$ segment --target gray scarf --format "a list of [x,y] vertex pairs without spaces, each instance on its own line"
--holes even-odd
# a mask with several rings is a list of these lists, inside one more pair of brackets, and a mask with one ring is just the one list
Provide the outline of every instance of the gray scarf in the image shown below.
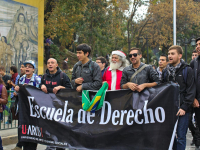
[[168,80],[169,82],[169,77],[172,76],[173,80],[174,82],[175,80],[175,78],[176,74],[175,75],[176,70],[178,70],[182,64],[181,62],[176,66],[175,67],[170,64],[166,66],[168,67],[166,67],[168,74]]

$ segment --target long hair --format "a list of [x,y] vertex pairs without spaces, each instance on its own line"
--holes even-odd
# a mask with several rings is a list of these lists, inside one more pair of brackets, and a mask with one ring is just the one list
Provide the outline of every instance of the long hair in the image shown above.
[[[124,68],[130,65],[129,61],[125,58],[118,55],[117,55],[119,58],[121,62],[122,60],[122,67],[124,67]],[[109,63],[111,63],[112,58],[112,54],[109,59]]]

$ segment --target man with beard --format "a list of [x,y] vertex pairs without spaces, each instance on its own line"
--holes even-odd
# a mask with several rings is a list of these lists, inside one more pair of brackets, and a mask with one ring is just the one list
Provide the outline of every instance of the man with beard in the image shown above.
[[80,61],[76,63],[73,68],[72,77],[71,83],[72,83],[73,88],[80,92],[83,90],[98,90],[100,89],[102,85],[102,81],[101,72],[99,65],[91,60],[90,58],[89,60],[89,56],[91,52],[91,48],[89,45],[85,44],[81,44],[77,46],[77,56],[79,60]]
[[157,71],[159,75],[159,79],[161,79],[162,75],[162,73],[163,69],[167,66],[168,62],[168,57],[166,55],[162,54],[159,59],[159,68],[158,66]]
[[[39,86],[41,82],[41,78],[34,73],[34,71],[36,67],[35,62],[31,60],[27,60],[29,61],[24,62],[25,69],[25,73],[21,78],[20,76],[19,83],[19,84],[23,85],[26,84],[34,86],[38,88],[39,88]],[[22,142],[24,143],[20,143],[20,145],[23,145],[24,149],[27,150],[36,150],[37,146],[37,143],[29,142]],[[20,88],[19,87],[17,84],[15,87],[15,91],[18,92]],[[20,149],[17,145],[14,149],[15,150]]]
[[112,52],[110,60],[109,59],[110,65],[105,72],[103,76],[103,81],[106,81],[108,84],[109,85],[108,90],[116,90],[121,89],[120,86],[121,79],[122,75],[122,72],[125,67],[129,65],[129,63],[127,59],[126,58],[126,54],[121,51],[117,50]]
[[[200,37],[196,39],[196,51],[198,55],[196,58],[191,61],[190,65],[194,72],[194,76],[195,80],[196,88],[195,98],[193,104],[195,114],[196,122],[199,128],[200,126],[200,109],[199,105],[200,101]],[[195,144],[197,148],[198,147],[200,146],[200,142],[198,140]]]
[[147,65],[143,63],[141,63],[142,53],[140,49],[138,48],[131,48],[130,52],[129,53],[129,57],[132,64],[124,69],[122,75],[121,84],[121,88],[124,89],[131,89],[132,91],[136,91],[140,92],[146,88],[152,87],[157,85],[159,81],[157,72],[153,69],[151,65]]
[[182,58],[182,54],[183,52],[182,47],[174,45],[170,47],[168,51],[168,55],[169,63],[163,71],[162,76],[162,82],[167,82],[171,81],[179,84],[180,88],[180,106],[178,111],[176,115],[180,117],[179,118],[177,128],[177,135],[174,144],[173,149],[176,150],[184,150],[186,147],[186,137],[188,126],[188,122],[190,107],[193,102],[195,95],[196,89],[194,81],[194,77],[192,69],[180,58]]

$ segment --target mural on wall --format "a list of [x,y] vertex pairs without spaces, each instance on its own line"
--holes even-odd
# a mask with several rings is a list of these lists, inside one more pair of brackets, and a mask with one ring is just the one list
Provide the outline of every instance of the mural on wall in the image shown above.
[[10,0],[0,0],[0,55],[0,65],[2,65],[6,68],[6,72],[9,72],[11,64],[17,66],[18,70],[20,69],[20,65],[26,60],[34,60],[37,66],[38,59],[37,55],[38,53],[38,8],[27,5]]

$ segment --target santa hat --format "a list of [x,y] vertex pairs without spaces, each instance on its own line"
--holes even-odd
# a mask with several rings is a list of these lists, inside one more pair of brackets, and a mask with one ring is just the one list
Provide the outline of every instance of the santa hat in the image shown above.
[[112,55],[116,54],[117,55],[122,56],[120,57],[126,58],[126,54],[123,52],[119,50],[114,50],[116,51],[112,51]]

